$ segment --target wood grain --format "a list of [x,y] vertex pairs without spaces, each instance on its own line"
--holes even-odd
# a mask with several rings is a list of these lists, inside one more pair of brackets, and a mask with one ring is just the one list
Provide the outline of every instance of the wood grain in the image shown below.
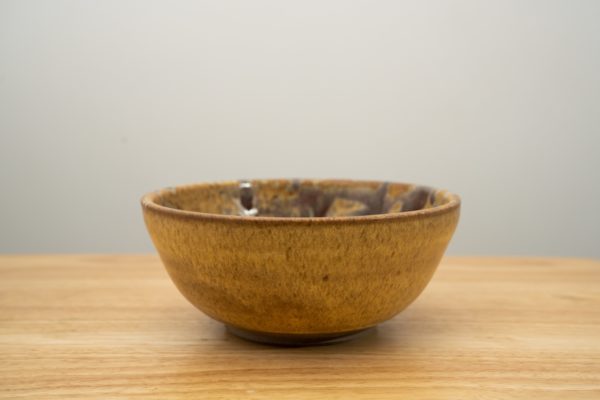
[[230,399],[297,398],[334,399],[364,398],[457,399],[600,399],[600,261],[562,259],[445,258],[430,286],[412,306],[394,319],[380,326],[374,333],[356,341],[332,346],[305,348],[276,348],[246,342],[227,333],[222,325],[207,318],[186,302],[173,286],[156,256],[63,255],[59,256],[0,256],[0,398],[34,398],[45,399],[82,398]]

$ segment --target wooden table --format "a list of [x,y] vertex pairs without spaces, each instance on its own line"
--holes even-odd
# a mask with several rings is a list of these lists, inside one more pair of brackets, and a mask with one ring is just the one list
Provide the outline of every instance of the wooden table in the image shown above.
[[247,342],[228,334],[220,323],[214,322],[187,303],[174,287],[156,256],[69,255],[65,256],[0,256],[0,398],[62,399],[66,398],[245,399],[288,399],[303,398],[326,399],[373,398],[442,399],[600,399],[600,262],[568,259],[445,258],[430,286],[410,308],[362,339],[338,345],[307,348],[277,348]]

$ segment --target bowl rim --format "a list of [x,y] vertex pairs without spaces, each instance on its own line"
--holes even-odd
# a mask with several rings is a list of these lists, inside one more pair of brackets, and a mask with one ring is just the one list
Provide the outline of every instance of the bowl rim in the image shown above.
[[[236,222],[245,224],[266,223],[304,224],[320,224],[364,222],[373,222],[387,220],[404,220],[437,215],[460,209],[461,199],[458,195],[447,190],[421,184],[394,181],[349,179],[273,178],[265,179],[247,179],[189,183],[167,187],[144,194],[140,201],[143,209],[175,217],[208,221]],[[161,205],[155,201],[162,195],[181,189],[187,189],[202,186],[217,185],[238,184],[242,181],[292,181],[292,180],[319,182],[379,184],[387,183],[420,186],[425,186],[440,191],[445,191],[450,201],[439,206],[418,210],[393,213],[385,213],[357,216],[290,217],[244,216],[201,212],[177,209]]]

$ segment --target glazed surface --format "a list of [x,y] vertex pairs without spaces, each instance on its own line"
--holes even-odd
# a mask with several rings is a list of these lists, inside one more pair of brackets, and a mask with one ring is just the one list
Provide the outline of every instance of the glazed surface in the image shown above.
[[309,180],[253,180],[191,186],[162,191],[155,200],[157,204],[174,209],[225,215],[276,217],[337,217],[371,215],[412,211],[426,209],[446,204],[450,199],[448,193],[428,187],[408,184],[381,182]]
[[[423,290],[433,275],[458,222],[460,202],[458,197],[447,192],[401,183],[342,181],[274,181],[230,182],[184,186],[152,193],[142,200],[145,222],[154,244],[171,278],[184,296],[207,315],[238,329],[272,335],[299,335],[298,342],[307,337],[328,337],[368,328],[392,317],[409,305]],[[360,202],[365,211],[335,209],[341,201]],[[252,212],[254,216],[239,216],[241,211]]]

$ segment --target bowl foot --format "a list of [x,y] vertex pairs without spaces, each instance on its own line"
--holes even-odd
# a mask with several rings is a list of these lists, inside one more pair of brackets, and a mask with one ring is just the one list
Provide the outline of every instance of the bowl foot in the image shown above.
[[376,328],[374,327],[345,332],[326,334],[286,334],[259,332],[247,330],[242,328],[226,325],[227,330],[234,335],[247,340],[259,343],[279,346],[294,347],[324,345],[339,343],[355,339],[363,336]]

